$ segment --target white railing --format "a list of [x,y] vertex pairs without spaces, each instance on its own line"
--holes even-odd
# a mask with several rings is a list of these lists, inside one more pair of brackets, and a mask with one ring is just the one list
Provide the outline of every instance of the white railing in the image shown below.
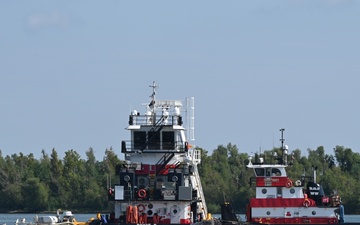
[[[197,162],[193,164],[194,171],[194,175],[192,176],[191,177],[192,186],[196,188],[198,196],[198,200],[201,200],[198,202],[199,210],[199,211],[203,213],[203,218],[206,218],[208,213],[206,203],[204,194],[200,178],[197,166]],[[194,156],[194,159],[195,157],[196,154],[199,157],[201,156],[198,154],[197,153],[201,151],[195,151]],[[202,158],[197,158],[197,160],[201,161],[201,159]],[[195,159],[194,160],[193,158],[193,163],[195,160]],[[200,199],[199,198],[200,196]]]

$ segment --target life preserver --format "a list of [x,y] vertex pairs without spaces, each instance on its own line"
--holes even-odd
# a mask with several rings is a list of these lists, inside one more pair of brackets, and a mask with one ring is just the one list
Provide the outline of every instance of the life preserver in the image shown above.
[[138,207],[138,211],[141,213],[145,211],[146,209],[145,205],[143,204],[139,204]]
[[299,180],[298,179],[295,183],[296,186],[301,186],[301,183],[303,183]]
[[303,204],[303,206],[307,208],[308,207],[309,207],[311,203],[309,199],[305,198]]
[[293,186],[293,182],[289,179],[288,179],[285,184],[286,187],[289,188]]
[[145,198],[146,196],[146,190],[144,189],[140,189],[138,192],[138,196],[141,198]]

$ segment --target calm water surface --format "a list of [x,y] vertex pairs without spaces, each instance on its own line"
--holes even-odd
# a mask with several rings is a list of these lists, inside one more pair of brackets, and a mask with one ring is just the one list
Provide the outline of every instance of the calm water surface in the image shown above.
[[[36,214],[5,214],[0,214],[0,225],[4,224],[9,225],[13,225],[17,219],[21,219],[25,218],[26,221],[31,222],[32,222],[34,217]],[[75,214],[75,217],[77,221],[86,221],[93,217],[95,218],[96,217],[96,213],[92,214]],[[360,224],[360,215],[345,215],[345,222],[359,222]],[[245,215],[243,214],[239,214],[239,219],[240,217],[242,221],[245,221]],[[57,215],[55,214],[37,214],[38,215],[38,216],[51,215]],[[213,217],[219,218],[221,216],[218,214],[213,214]]]
[[[57,213],[51,214],[19,214],[15,213],[17,214],[0,214],[0,225],[4,224],[5,223],[8,225],[13,225],[18,218],[20,220],[24,218],[28,222],[33,222],[35,215],[42,216],[55,216],[56,214]],[[96,214],[95,213],[93,214],[74,214],[77,221],[86,221],[90,219],[92,217],[96,218]]]

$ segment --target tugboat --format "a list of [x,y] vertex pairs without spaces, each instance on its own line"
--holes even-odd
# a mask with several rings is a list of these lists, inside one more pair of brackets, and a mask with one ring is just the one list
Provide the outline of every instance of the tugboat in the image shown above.
[[303,176],[298,180],[294,181],[289,178],[286,173],[288,148],[284,143],[283,133],[285,129],[280,129],[281,133],[281,143],[282,157],[279,158],[278,164],[268,164],[264,163],[262,158],[259,158],[259,162],[252,164],[250,156],[248,168],[253,169],[255,176],[250,181],[251,184],[256,186],[256,197],[250,199],[250,203],[247,206],[247,210],[246,215],[247,219],[247,223],[254,224],[333,224],[344,223],[344,208],[341,202],[341,197],[336,194],[330,196],[326,196],[321,185],[316,182],[316,169],[312,177],[307,177]]
[[[194,97],[189,97],[185,101],[177,100],[156,100],[156,93],[157,85],[153,82],[150,86],[152,90],[150,97],[150,103],[145,105],[146,111],[142,114],[136,110],[131,111],[127,128],[130,132],[131,141],[121,141],[121,151],[125,157],[125,163],[116,168],[116,174],[119,178],[118,183],[108,189],[108,199],[114,202],[115,208],[114,212],[110,217],[113,223],[125,225],[130,224],[192,224],[209,218],[204,195],[197,166],[201,161],[201,151],[195,149],[188,141],[187,136],[194,141]],[[182,112],[187,115],[182,116]]]

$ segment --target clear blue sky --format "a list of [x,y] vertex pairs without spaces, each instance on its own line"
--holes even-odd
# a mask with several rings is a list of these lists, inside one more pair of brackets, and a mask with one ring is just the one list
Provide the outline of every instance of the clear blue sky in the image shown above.
[[0,1],[0,122],[0,146],[3,156],[22,153],[26,155],[33,153],[39,159],[43,148],[49,155],[54,147],[61,157],[66,150],[74,149],[85,158],[85,152],[92,146],[98,160],[102,160],[106,148],[112,147],[120,157],[120,140],[128,140],[129,135],[126,129],[130,109],[136,108],[141,112],[141,103],[147,103],[151,92],[149,85],[155,80],[160,86],[156,95],[160,99],[184,99],[191,96],[195,97],[195,140],[193,144],[211,152],[219,145],[235,144],[241,152],[248,153],[280,146],[280,128],[285,128],[285,138],[290,150],[299,149],[307,156],[307,148],[314,149],[323,145],[327,154],[333,154],[333,149],[337,144],[350,148],[355,152],[360,152],[360,87],[360,1],[307,1],[303,0],[285,1],[111,1]]

